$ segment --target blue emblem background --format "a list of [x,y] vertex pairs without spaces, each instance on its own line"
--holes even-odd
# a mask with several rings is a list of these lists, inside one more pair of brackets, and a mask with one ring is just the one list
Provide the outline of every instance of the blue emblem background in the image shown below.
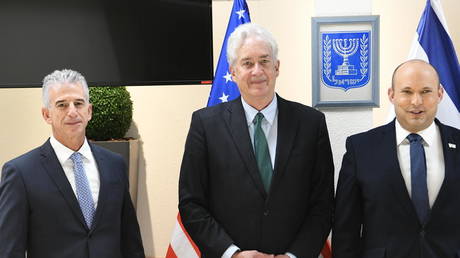
[[[321,79],[326,86],[336,88],[341,88],[346,91],[353,88],[357,88],[365,86],[370,81],[371,48],[370,35],[371,31],[362,31],[358,32],[335,32],[321,33],[321,54],[322,58],[321,71]],[[344,65],[344,57],[336,52],[347,52],[339,50],[345,50],[351,43],[350,38],[356,44],[358,45],[355,53],[349,56],[347,65]],[[334,49],[334,43],[336,43],[336,47]]]

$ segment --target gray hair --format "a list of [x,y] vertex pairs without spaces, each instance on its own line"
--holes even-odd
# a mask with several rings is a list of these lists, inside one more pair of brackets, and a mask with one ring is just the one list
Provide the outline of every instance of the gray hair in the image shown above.
[[79,72],[68,69],[61,70],[56,70],[50,74],[44,77],[43,81],[42,94],[42,101],[44,107],[50,107],[49,98],[49,89],[54,86],[59,85],[64,83],[79,84],[83,87],[84,96],[86,101],[89,103],[89,91],[87,83],[84,77]]
[[259,25],[252,23],[246,23],[239,26],[233,31],[228,39],[227,46],[227,60],[230,66],[233,66],[237,59],[237,52],[247,38],[257,37],[258,38],[265,42],[271,47],[273,60],[278,61],[278,47],[276,42],[274,38],[271,33],[264,28]]

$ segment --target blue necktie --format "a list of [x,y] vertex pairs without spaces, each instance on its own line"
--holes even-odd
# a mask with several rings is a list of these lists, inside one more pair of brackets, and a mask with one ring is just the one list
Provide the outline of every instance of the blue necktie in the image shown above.
[[268,194],[269,191],[273,172],[272,171],[272,167],[270,155],[267,141],[264,133],[261,126],[262,122],[264,118],[263,114],[259,112],[255,117],[253,121],[254,125],[254,149],[257,163],[259,170],[260,175],[265,189]]
[[410,142],[410,151],[411,173],[411,198],[417,213],[422,224],[426,223],[428,217],[429,209],[430,209],[429,204],[427,184],[427,172],[426,165],[424,148],[422,142],[422,137],[417,134],[411,134],[406,137]]
[[78,152],[74,152],[70,158],[73,162],[77,197],[83,215],[88,228],[91,228],[91,226],[95,210],[94,204],[90,189],[89,184],[83,165],[82,159],[82,155]]

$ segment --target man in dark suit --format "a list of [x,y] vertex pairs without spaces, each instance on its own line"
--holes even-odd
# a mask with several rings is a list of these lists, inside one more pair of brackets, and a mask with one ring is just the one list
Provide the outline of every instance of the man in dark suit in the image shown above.
[[0,258],[22,258],[27,257],[34,258],[145,258],[137,218],[129,194],[126,167],[122,158],[118,155],[89,143],[85,136],[85,128],[92,115],[92,108],[89,102],[88,86],[83,76],[77,72],[69,70],[54,71],[43,80],[43,104],[42,113],[44,120],[52,127],[52,136],[42,146],[8,162],[3,166],[0,185]]
[[457,148],[460,141],[460,130],[447,126],[435,119],[438,104],[443,96],[443,89],[440,85],[438,73],[431,65],[421,60],[410,60],[398,66],[393,74],[392,86],[388,92],[390,101],[394,104],[396,119],[388,124],[348,138],[346,142],[346,152],[344,156],[337,189],[334,224],[332,236],[333,258],[383,257],[396,258],[449,258],[460,257],[460,204],[457,199],[460,195],[460,153]]
[[286,100],[275,94],[275,84],[279,71],[279,62],[277,58],[277,45],[270,33],[256,24],[244,24],[237,28],[229,38],[227,54],[233,80],[238,84],[241,96],[233,101],[194,112],[185,147],[179,182],[179,209],[185,227],[205,257],[317,257],[330,231],[333,199],[333,165],[330,144],[325,119],[323,114],[307,106]]

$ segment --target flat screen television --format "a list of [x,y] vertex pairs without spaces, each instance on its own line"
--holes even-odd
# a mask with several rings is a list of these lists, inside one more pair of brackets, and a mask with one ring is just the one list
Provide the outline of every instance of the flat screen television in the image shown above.
[[212,0],[39,0],[0,0],[0,87],[40,87],[43,77],[57,69],[69,68],[81,72],[86,78],[90,86],[121,86],[191,84],[211,82],[213,76],[212,37]]

